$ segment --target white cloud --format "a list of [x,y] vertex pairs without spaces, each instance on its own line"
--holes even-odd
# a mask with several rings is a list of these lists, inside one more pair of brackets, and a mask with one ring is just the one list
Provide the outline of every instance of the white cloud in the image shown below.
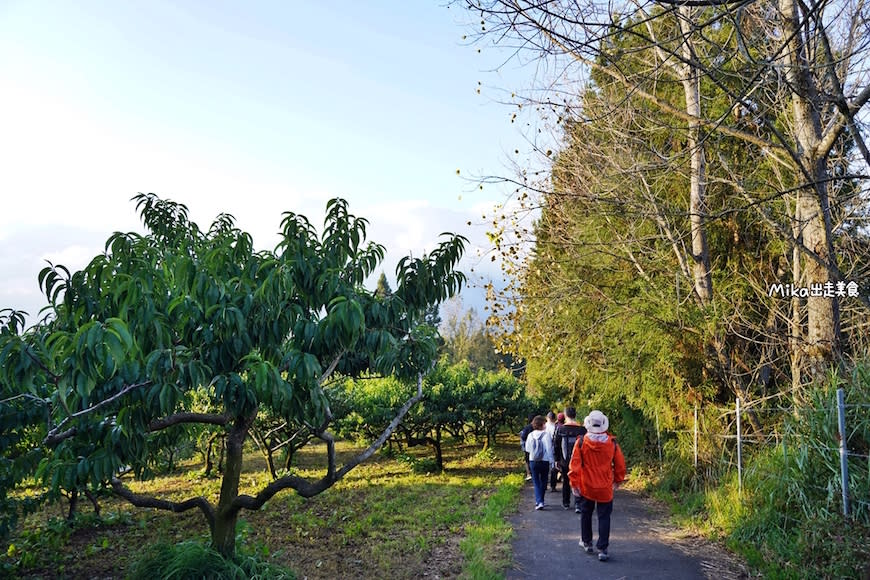
[[[113,231],[143,231],[131,197],[138,192],[151,192],[188,205],[191,219],[205,229],[220,212],[233,214],[239,227],[252,235],[257,249],[272,249],[277,244],[282,211],[305,214],[320,231],[327,199],[337,195],[318,186],[294,181],[293,169],[264,165],[237,149],[211,145],[171,127],[144,127],[133,124],[109,125],[106,117],[96,118],[58,96],[11,83],[0,94],[0,155],[5,169],[0,175],[0,191],[5,191],[4,210],[0,215],[0,262],[3,266],[4,280],[0,285],[0,308],[13,307],[35,313],[46,303],[37,286],[37,275],[47,259],[78,270],[100,251]],[[470,239],[461,267],[473,282],[478,274],[491,278],[501,276],[497,266],[486,257],[489,246],[480,215],[492,213],[493,202],[477,202],[468,209],[438,207],[431,202],[414,199],[392,202],[374,201],[363,193],[345,193],[352,213],[369,219],[369,238],[385,245],[389,251],[383,269],[392,280],[398,259],[410,253],[418,257],[434,248],[442,231],[461,233]],[[482,292],[477,298],[469,296],[466,301],[482,311]]]

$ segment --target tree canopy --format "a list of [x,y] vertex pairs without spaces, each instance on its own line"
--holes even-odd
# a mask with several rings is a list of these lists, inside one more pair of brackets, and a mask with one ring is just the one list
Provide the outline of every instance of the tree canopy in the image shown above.
[[[459,291],[466,278],[455,269],[467,240],[449,233],[425,259],[401,258],[396,269],[397,288],[390,295],[378,295],[362,286],[384,260],[384,246],[366,241],[367,220],[351,215],[344,199],[329,200],[321,234],[304,216],[289,212],[283,214],[280,242],[274,251],[254,251],[251,235],[236,228],[233,217],[222,213],[205,232],[189,219],[187,206],[149,194],[138,194],[134,199],[148,233],[116,233],[107,240],[104,252],[75,274],[60,265],[50,265],[39,274],[39,284],[49,301],[46,318],[25,332],[20,313],[4,311],[0,321],[0,415],[3,419],[3,492],[16,483],[34,449],[42,450],[40,474],[48,485],[107,485],[134,505],[180,511],[199,508],[209,525],[214,547],[228,556],[234,552],[235,525],[240,509],[258,509],[279,491],[291,488],[307,498],[328,488],[377,449],[421,395],[419,377],[428,370],[435,359],[437,330],[422,323],[425,311]],[[149,457],[160,443],[159,432],[181,424],[217,425],[225,431],[226,463],[217,506],[200,496],[177,502],[133,494],[123,483],[122,474],[128,470],[147,477]],[[350,377],[369,372],[418,380],[418,391],[398,411],[381,436],[369,448],[340,467],[336,466],[334,442],[328,430],[333,417],[323,386],[335,372]],[[327,474],[313,482],[288,473],[252,496],[239,494],[242,446],[262,410],[300,426],[327,445]]]

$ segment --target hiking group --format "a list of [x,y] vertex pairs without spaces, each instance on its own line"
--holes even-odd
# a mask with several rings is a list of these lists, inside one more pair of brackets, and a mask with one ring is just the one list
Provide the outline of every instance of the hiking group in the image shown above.
[[[593,410],[584,420],[582,426],[577,422],[575,407],[568,407],[557,415],[550,411],[547,416],[531,415],[528,423],[520,433],[526,468],[526,480],[533,480],[536,511],[547,508],[544,498],[548,484],[551,492],[555,492],[558,479],[562,481],[561,503],[564,510],[570,510],[572,496],[575,513],[580,514],[581,534],[580,545],[586,553],[593,554],[597,548],[599,561],[609,560],[608,552],[611,514],[613,507],[613,493],[626,478],[626,469],[624,456],[614,437],[608,433],[609,420],[601,411]],[[593,548],[592,512],[597,512],[598,526],[598,538]]]

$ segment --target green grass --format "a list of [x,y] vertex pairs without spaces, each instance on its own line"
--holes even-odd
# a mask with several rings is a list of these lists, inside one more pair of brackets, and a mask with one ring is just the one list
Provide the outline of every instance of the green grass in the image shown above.
[[715,540],[723,541],[729,549],[743,557],[754,570],[765,578],[777,580],[792,580],[816,578],[870,578],[870,525],[861,518],[846,519],[838,511],[839,496],[812,495],[798,473],[792,473],[784,468],[778,450],[768,453],[760,453],[748,460],[742,495],[739,491],[736,473],[728,474],[716,486],[710,485],[707,489],[675,491],[667,481],[656,489],[654,474],[648,474],[644,486],[655,489],[654,495],[670,506],[673,520],[681,527]]
[[830,384],[808,385],[801,394],[801,401],[787,413],[772,415],[765,426],[778,434],[778,444],[744,448],[742,493],[735,470],[696,471],[686,449],[666,448],[664,469],[634,470],[632,477],[640,476],[641,486],[669,504],[676,524],[720,541],[739,554],[762,576],[775,579],[832,578],[870,578],[870,510],[866,503],[853,503],[850,517],[842,516],[840,466],[835,389],[841,387],[845,389],[850,474],[849,489],[852,497],[861,500],[870,496],[870,465],[866,458],[870,445],[870,417],[866,405],[870,398],[870,364],[857,365],[851,376],[843,379],[832,377]]
[[[505,439],[488,452],[480,454],[478,445],[455,444],[445,447],[445,473],[425,473],[415,466],[426,464],[426,449],[418,448],[405,451],[418,461],[400,460],[379,454],[350,472],[342,481],[318,496],[305,500],[290,490],[280,493],[258,512],[242,512],[237,535],[238,554],[255,556],[260,565],[272,564],[293,570],[299,578],[377,577],[416,578],[423,576],[493,578],[509,563],[510,529],[503,516],[512,510],[521,484],[520,465],[514,443]],[[159,510],[140,510],[108,494],[100,499],[104,516],[97,519],[87,502],[80,504],[82,513],[72,526],[59,518],[62,505],[49,506],[27,518],[8,542],[0,546],[0,576],[48,578],[125,577],[149,547],[159,551],[182,542],[179,568],[209,543],[207,524],[197,509],[179,515]],[[137,492],[179,501],[200,494],[216,502],[221,480],[197,476],[202,466],[192,461],[183,464],[178,472],[145,481],[130,481],[129,486]],[[246,456],[241,493],[251,493],[271,481],[259,456],[253,451]],[[324,473],[323,447],[314,445],[301,451],[293,471],[311,479]],[[338,463],[359,450],[350,443],[338,443]],[[168,553],[159,552],[158,560],[169,561]]]
[[513,534],[513,529],[505,517],[516,509],[524,481],[522,474],[509,474],[501,480],[496,491],[488,500],[482,514],[478,521],[466,527],[466,537],[459,543],[465,558],[464,576],[477,580],[503,578],[502,572],[510,563],[510,544]]

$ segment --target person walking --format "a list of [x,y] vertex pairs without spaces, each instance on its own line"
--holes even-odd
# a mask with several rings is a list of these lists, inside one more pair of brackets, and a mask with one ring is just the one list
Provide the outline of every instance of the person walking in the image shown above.
[[584,423],[587,433],[576,445],[569,466],[569,478],[574,496],[581,496],[581,537],[580,544],[587,553],[593,553],[591,517],[594,509],[597,513],[598,521],[598,539],[595,546],[598,550],[598,559],[603,562],[609,559],[608,553],[611,517],[613,506],[613,493],[626,478],[626,468],[624,456],[617,442],[608,432],[609,420],[601,411],[594,410],[585,418]]
[[[552,444],[553,443],[556,429],[557,428],[556,415],[553,411],[548,411],[546,418],[545,430],[550,438]],[[554,462],[549,473],[549,485],[551,490],[555,493],[558,473],[555,463]]]
[[555,428],[553,433],[554,441],[554,465],[551,471],[551,490],[555,491],[555,484],[559,481],[568,481],[562,478],[562,471],[560,470],[555,444],[555,433],[565,422],[565,415],[563,411],[556,414]]
[[529,457],[529,454],[526,450],[526,444],[528,435],[533,430],[532,421],[536,414],[530,414],[528,417],[528,422],[520,432],[521,446],[524,456],[524,465],[526,473],[525,481],[532,480],[532,475]]
[[567,510],[571,508],[571,498],[574,497],[574,507],[577,514],[581,514],[581,498],[572,494],[571,485],[568,474],[569,468],[576,442],[581,440],[588,430],[576,421],[576,409],[572,407],[567,407],[564,412],[564,423],[556,428],[554,439],[554,452],[557,466],[562,476],[562,507]]
[[554,462],[552,440],[545,429],[546,419],[541,416],[535,416],[532,421],[533,430],[526,439],[526,450],[529,455],[534,487],[535,499],[535,510],[541,510],[546,507],[544,496],[547,486],[548,475]]

